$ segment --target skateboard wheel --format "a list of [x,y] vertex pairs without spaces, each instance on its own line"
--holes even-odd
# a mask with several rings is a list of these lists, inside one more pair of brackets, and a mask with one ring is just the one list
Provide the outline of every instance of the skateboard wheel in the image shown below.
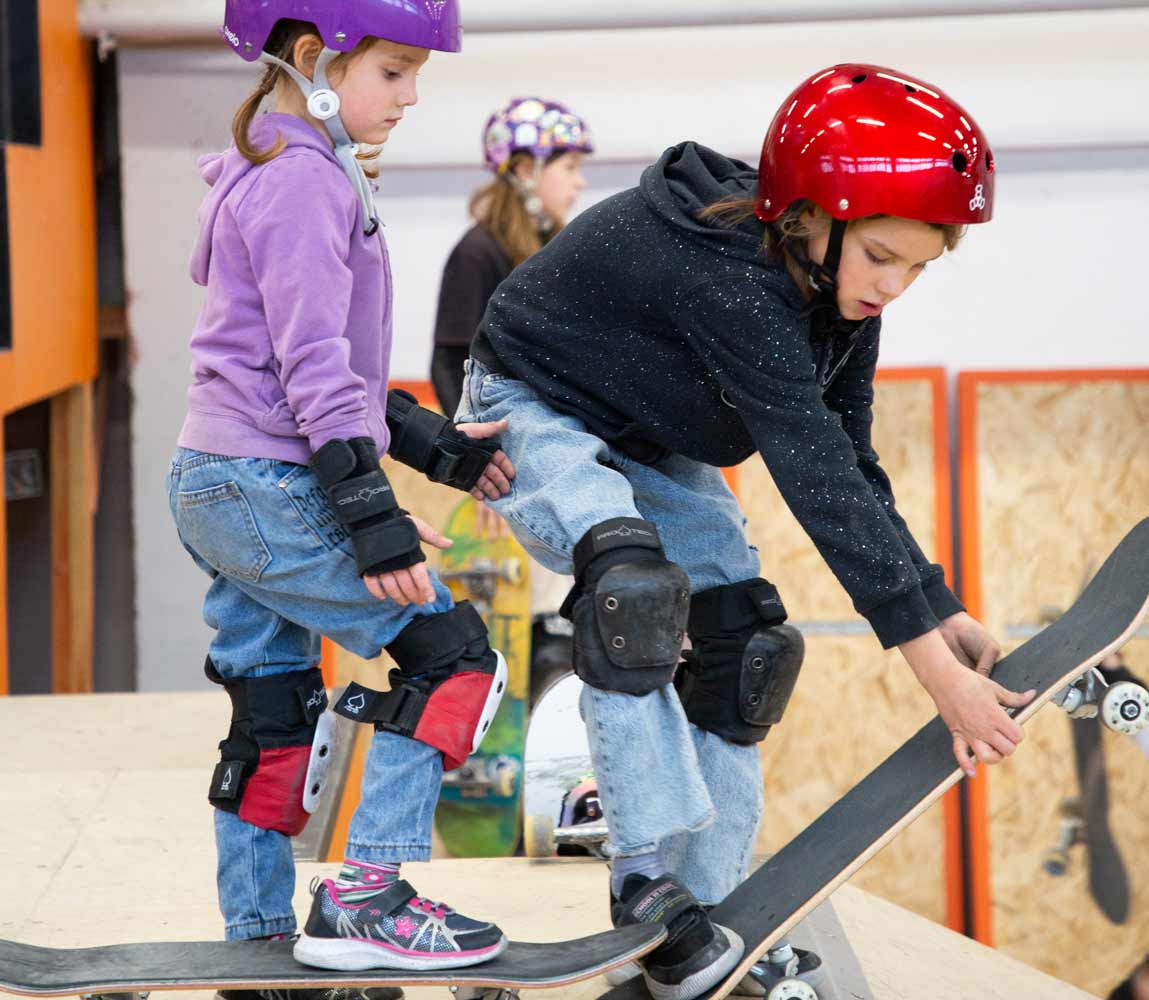
[[554,833],[555,826],[552,818],[545,815],[534,814],[525,816],[524,825],[524,847],[527,857],[544,858],[553,856],[556,848]]
[[1149,723],[1149,691],[1134,682],[1123,681],[1110,686],[1105,692],[1101,706],[1101,715],[1103,723],[1109,729],[1127,735],[1135,735],[1144,730]]
[[817,992],[807,983],[798,979],[785,979],[776,984],[767,995],[767,1000],[818,1000]]

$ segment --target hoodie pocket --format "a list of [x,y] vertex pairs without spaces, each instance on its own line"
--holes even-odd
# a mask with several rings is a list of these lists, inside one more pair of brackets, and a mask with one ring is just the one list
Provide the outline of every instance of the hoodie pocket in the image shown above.
[[269,410],[259,416],[256,421],[258,428],[269,435],[284,437],[301,437],[297,422],[286,398],[282,398],[271,406]]

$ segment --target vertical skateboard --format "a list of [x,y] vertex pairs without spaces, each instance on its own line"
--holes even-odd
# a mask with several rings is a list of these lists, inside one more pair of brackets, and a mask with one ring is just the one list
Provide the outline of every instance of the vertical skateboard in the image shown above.
[[589,746],[578,703],[583,684],[572,672],[552,683],[536,703],[528,729],[525,752],[524,847],[527,855],[533,857],[588,854],[601,857],[607,830],[591,763]]
[[444,775],[435,823],[446,850],[458,857],[512,856],[520,842],[523,765],[529,682],[530,615],[527,554],[513,538],[481,539],[476,530],[477,503],[468,497],[455,508],[443,530],[455,543],[441,553],[439,574],[457,600],[470,600],[487,625],[491,646],[502,652],[508,664],[508,688],[479,750],[458,768]]
[[[1090,891],[1099,908],[1113,924],[1122,924],[1128,919],[1130,907],[1130,885],[1128,872],[1110,827],[1108,784],[1105,763],[1102,723],[1095,713],[1069,719],[1073,738],[1077,794],[1062,801],[1060,808],[1060,830],[1057,843],[1045,854],[1044,869],[1053,876],[1063,876],[1070,868],[1072,847],[1084,845],[1088,867]],[[1099,668],[1109,691],[1121,684],[1137,682],[1115,655]]]

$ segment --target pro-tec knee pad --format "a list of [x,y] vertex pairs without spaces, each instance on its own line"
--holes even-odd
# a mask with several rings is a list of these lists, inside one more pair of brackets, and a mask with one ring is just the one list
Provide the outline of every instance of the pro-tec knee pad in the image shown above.
[[638,519],[618,518],[594,526],[574,548],[576,582],[561,611],[574,623],[573,665],[577,675],[587,684],[608,691],[644,695],[670,683],[682,648],[689,604],[689,580],[682,569],[665,558],[655,525]]
[[693,649],[684,654],[684,664],[675,681],[686,716],[696,726],[738,744],[760,742],[781,719],[795,685],[804,657],[804,642],[799,630],[783,623],[787,615],[775,588],[765,580],[756,579],[710,589],[694,595],[688,626]]
[[352,682],[336,703],[335,712],[354,721],[374,724],[377,730],[396,732],[442,750],[445,770],[457,768],[480,746],[504,694],[507,681],[507,667],[504,657],[489,646],[485,624],[471,604],[465,600],[449,611],[415,618],[386,649],[399,666],[390,672],[391,690],[382,693]]
[[331,734],[328,726],[317,745],[317,727],[328,703],[321,673],[317,668],[264,677],[225,679],[217,672],[209,657],[204,669],[209,679],[225,688],[232,702],[232,718],[228,736],[219,745],[221,759],[214,772],[208,798],[214,807],[227,811],[256,826],[294,836],[302,832],[318,801],[325,764],[330,758]]

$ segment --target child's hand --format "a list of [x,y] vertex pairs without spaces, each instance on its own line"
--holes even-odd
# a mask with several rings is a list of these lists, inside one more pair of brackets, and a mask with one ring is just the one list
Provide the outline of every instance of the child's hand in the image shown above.
[[952,653],[964,666],[975,669],[979,674],[989,677],[994,665],[1001,656],[1001,648],[980,622],[964,611],[943,620],[940,625],[941,634]]
[[476,515],[476,533],[478,537],[490,540],[496,540],[508,537],[510,533],[506,522],[485,503],[480,501],[477,506]]
[[[475,487],[469,492],[479,501],[486,499],[496,500],[510,492],[510,481],[515,475],[515,470],[510,458],[500,449],[488,464]],[[457,430],[473,439],[484,439],[499,435],[508,428],[508,420],[504,419],[496,422],[486,423],[462,423],[455,425]]]
[[[407,568],[373,576],[365,575],[363,580],[371,594],[379,600],[391,599],[401,606],[412,604],[432,604],[436,598],[426,562],[421,562]],[[453,541],[418,517],[407,515],[416,527],[421,541],[443,550],[453,545]]]
[[950,650],[939,628],[898,647],[920,681],[930,695],[952,734],[954,758],[967,775],[974,776],[973,759],[985,764],[995,764],[1012,754],[1025,736],[1021,727],[1001,707],[1022,708],[1034,698],[1036,692],[1015,693],[959,662]]

